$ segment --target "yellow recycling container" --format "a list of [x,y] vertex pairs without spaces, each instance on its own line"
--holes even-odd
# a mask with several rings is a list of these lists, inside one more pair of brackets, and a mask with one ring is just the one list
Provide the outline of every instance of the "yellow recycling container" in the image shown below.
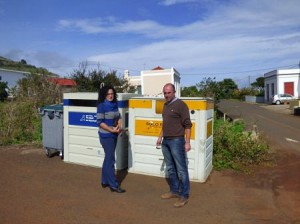
[[[165,165],[161,149],[156,149],[156,142],[161,130],[162,122],[162,111],[165,100],[163,98],[147,97],[136,97],[129,99],[129,118],[128,133],[129,137],[128,160],[128,164],[129,172],[149,175],[165,177]],[[187,154],[188,162],[188,168],[191,181],[205,182],[212,169],[213,143],[213,125],[214,105],[212,99],[202,98],[179,98],[186,103],[189,109],[191,119],[193,126],[191,132],[191,149]]]

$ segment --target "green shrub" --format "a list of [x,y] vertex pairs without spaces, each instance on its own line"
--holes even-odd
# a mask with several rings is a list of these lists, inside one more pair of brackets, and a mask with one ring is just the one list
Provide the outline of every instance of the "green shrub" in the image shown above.
[[214,151],[213,162],[214,168],[219,169],[226,169],[226,168],[245,171],[245,172],[249,172],[252,166],[259,165],[270,160],[272,156],[269,152],[269,146],[263,137],[258,133],[254,134],[251,132],[244,131],[246,125],[242,122],[233,123],[228,121],[224,121],[221,119],[216,119],[214,123]]
[[41,118],[36,107],[34,106],[34,102],[29,101],[9,102],[0,104],[0,114],[4,116],[0,116],[0,145],[16,144],[20,144],[32,142],[39,143],[41,142]]
[[12,100],[4,103],[0,103],[0,145],[34,143],[41,144],[42,138],[41,116],[38,111],[38,108],[47,105],[55,104],[59,100],[60,92],[59,86],[48,81],[49,76],[42,74],[31,74],[18,81],[18,87],[14,89],[13,93],[14,97]]

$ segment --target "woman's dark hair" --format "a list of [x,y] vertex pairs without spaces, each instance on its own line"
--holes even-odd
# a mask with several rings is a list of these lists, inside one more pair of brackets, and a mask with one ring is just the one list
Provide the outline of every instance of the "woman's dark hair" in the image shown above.
[[97,106],[100,103],[104,102],[104,101],[106,98],[107,94],[110,89],[112,89],[114,94],[113,102],[117,103],[117,95],[115,90],[112,86],[108,85],[107,86],[103,86],[102,89],[101,87],[98,93],[98,97]]

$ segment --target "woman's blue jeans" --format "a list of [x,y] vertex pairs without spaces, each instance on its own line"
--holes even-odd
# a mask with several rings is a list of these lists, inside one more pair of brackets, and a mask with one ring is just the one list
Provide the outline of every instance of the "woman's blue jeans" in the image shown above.
[[185,144],[185,139],[182,137],[178,138],[170,139],[163,139],[162,144],[162,151],[166,165],[167,176],[169,180],[170,190],[172,193],[180,195],[182,197],[187,198],[189,197],[190,187],[189,175],[188,173],[187,158],[184,146]]
[[100,138],[100,142],[105,151],[105,155],[102,168],[102,182],[103,184],[107,184],[111,187],[114,188],[118,188],[119,185],[115,174],[115,151],[117,142],[117,138]]

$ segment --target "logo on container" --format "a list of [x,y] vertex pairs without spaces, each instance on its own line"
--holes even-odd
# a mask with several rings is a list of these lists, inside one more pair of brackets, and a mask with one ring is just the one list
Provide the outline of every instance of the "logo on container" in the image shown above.
[[146,124],[147,126],[154,127],[162,127],[162,122],[151,121],[147,121]]

